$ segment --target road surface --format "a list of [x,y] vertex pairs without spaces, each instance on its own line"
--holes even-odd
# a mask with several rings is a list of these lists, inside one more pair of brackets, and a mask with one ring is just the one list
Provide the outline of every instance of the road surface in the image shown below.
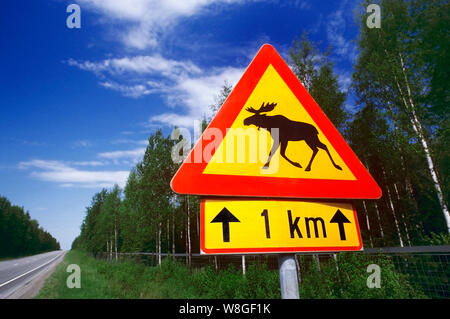
[[44,253],[28,257],[4,261],[0,262],[0,299],[9,298],[31,298],[38,292],[44,281],[51,273],[59,262],[62,261],[65,251],[54,251],[52,252]]

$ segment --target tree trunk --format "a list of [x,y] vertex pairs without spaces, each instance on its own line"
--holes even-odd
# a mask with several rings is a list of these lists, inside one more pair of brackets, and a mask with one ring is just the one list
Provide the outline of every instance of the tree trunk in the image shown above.
[[155,235],[155,253],[158,257],[159,256],[158,254],[159,248],[158,243],[159,245],[158,240],[158,230],[156,230]]
[[172,258],[175,258],[176,247],[175,246],[175,211],[173,212],[172,225],[172,254],[174,257]]
[[369,221],[368,212],[365,201],[363,201],[363,205],[365,213],[367,227],[369,236],[370,244],[372,248],[374,247],[372,237],[370,225]]
[[[408,246],[411,246],[411,242],[408,228],[407,224],[405,220],[405,215],[404,217],[403,211],[401,214],[403,225],[405,229],[406,236],[408,244]],[[394,183],[394,189],[397,199],[398,202],[400,202],[400,197],[397,185],[398,184]]]
[[[380,229],[380,234],[383,242],[384,244],[384,232],[383,230],[381,218],[379,212],[379,208],[377,202],[378,201],[374,201],[375,208],[376,214],[378,221]],[[367,164],[369,163],[364,163],[369,173],[370,173],[370,169],[368,165]]]
[[313,257],[316,263],[318,271],[321,272],[321,269],[319,257],[317,254],[314,254]]
[[161,265],[161,251],[162,253],[161,246],[161,239],[162,227],[162,223],[161,220],[158,224],[158,240],[157,238],[158,244],[158,265]]
[[200,215],[198,211],[196,214],[196,223],[197,235],[199,239],[200,237]]
[[391,209],[394,220],[394,222],[397,232],[399,240],[400,247],[404,247],[403,241],[397,218],[395,211],[394,205],[393,204],[392,197],[390,192],[389,185],[385,171],[383,167],[381,167],[384,178],[386,186],[389,205]]
[[190,224],[190,209],[189,200],[189,196],[187,196],[187,231],[188,249],[188,265],[190,270],[191,268],[191,261],[192,255],[191,247],[191,243]]
[[117,226],[117,221],[115,217],[114,233],[115,256],[116,261],[118,261],[118,256],[117,239],[118,235]]
[[169,255],[170,249],[170,214],[168,214],[168,219],[166,221],[167,240],[167,252]]
[[[399,53],[400,64],[405,83],[407,96],[409,101],[409,105],[404,92],[400,85],[399,79],[397,77],[394,72],[394,77],[398,89],[402,98],[405,108],[410,119],[411,126],[415,133],[423,148],[427,162],[429,172],[432,178],[435,190],[445,219],[448,233],[450,230],[450,216],[448,208],[443,197],[443,193],[439,181],[437,172],[432,159],[430,149],[427,142],[422,125],[417,115],[416,108],[412,95],[411,90],[407,76],[404,61],[401,53]],[[385,52],[389,59],[389,52],[385,49]]]

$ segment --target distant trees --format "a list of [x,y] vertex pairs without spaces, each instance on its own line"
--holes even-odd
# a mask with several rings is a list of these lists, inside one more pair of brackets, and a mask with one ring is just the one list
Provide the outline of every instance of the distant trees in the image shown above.
[[12,205],[10,201],[5,197],[0,196],[0,258],[7,257],[13,257],[29,255],[60,249],[60,244],[48,232],[41,228],[36,220],[31,219],[29,213],[24,211],[23,207]]
[[[94,254],[101,252],[107,252],[110,258],[117,257],[117,253],[124,250],[133,251],[175,252],[178,246],[183,252],[190,241],[190,227],[192,218],[186,205],[189,200],[173,193],[170,187],[170,182],[178,167],[171,159],[171,150],[176,141],[164,136],[159,129],[157,132],[149,137],[149,142],[143,160],[136,165],[130,173],[127,183],[123,192],[116,186],[111,190],[104,189],[93,197],[91,205],[87,209],[87,213],[82,225],[80,235],[73,244],[73,248],[83,248]],[[186,246],[182,241],[186,238]]]

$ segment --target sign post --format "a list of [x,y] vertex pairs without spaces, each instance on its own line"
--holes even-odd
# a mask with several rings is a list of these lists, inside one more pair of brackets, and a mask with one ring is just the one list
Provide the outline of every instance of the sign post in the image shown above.
[[171,181],[171,187],[176,193],[201,195],[201,221],[200,248],[202,254],[231,254],[274,253],[278,254],[282,298],[299,298],[295,252],[318,252],[357,251],[362,250],[362,242],[356,212],[349,199],[376,199],[381,197],[381,189],[328,118],[273,47],[267,44],[262,46],[231,93],[189,154]]
[[299,299],[298,277],[295,259],[296,258],[294,254],[279,254],[278,257],[279,270],[281,293],[282,299]]

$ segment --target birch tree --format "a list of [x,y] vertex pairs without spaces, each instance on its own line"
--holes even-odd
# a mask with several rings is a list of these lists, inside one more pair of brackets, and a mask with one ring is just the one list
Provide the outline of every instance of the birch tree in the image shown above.
[[[378,107],[386,111],[392,121],[399,125],[398,128],[406,132],[411,132],[417,143],[421,148],[429,174],[447,226],[447,230],[450,231],[450,217],[438,171],[433,156],[433,151],[430,146],[430,141],[433,137],[433,126],[438,126],[443,123],[432,123],[428,121],[432,103],[427,97],[432,89],[429,84],[434,82],[431,74],[425,71],[430,68],[427,61],[423,59],[423,50],[419,43],[415,41],[416,36],[429,27],[416,24],[415,17],[424,15],[418,7],[413,7],[413,2],[401,0],[385,0],[381,2],[382,12],[382,28],[368,29],[365,24],[365,14],[361,15],[360,37],[358,42],[360,53],[355,69],[356,90],[359,96],[371,101]],[[435,5],[440,5],[442,10],[446,9],[442,1],[435,1]],[[434,48],[435,54],[439,54],[439,48]]]

